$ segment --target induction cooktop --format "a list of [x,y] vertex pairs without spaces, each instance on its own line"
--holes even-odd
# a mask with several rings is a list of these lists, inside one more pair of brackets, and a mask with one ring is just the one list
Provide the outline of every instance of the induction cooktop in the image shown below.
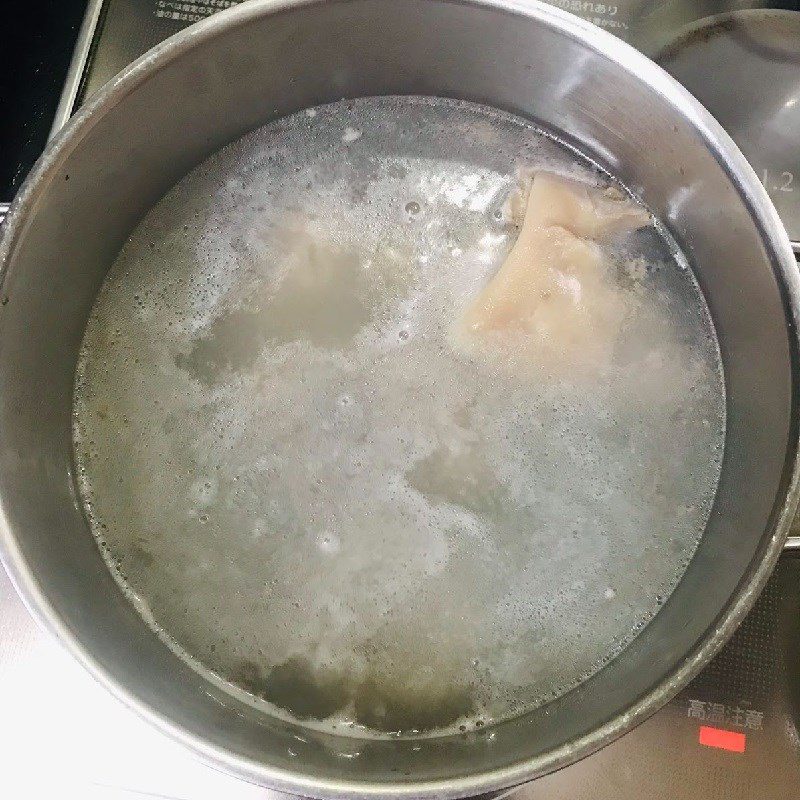
[[[515,800],[751,800],[782,800],[800,795],[800,525],[759,600],[729,644],[687,688],[641,726],[583,761],[512,791]],[[279,798],[280,794],[231,779],[200,764],[123,709],[36,629],[4,576],[0,573],[0,746],[5,762],[0,777],[0,792],[8,796],[115,797],[226,798]],[[753,164],[774,201],[792,239],[800,242],[800,15],[794,5],[704,1],[552,0],[552,4],[577,14],[637,46],[678,77],[723,123]],[[186,26],[234,4],[236,0],[40,0],[28,3],[20,20],[0,31],[5,126],[0,131],[0,201],[10,201],[48,139],[100,85],[152,46]]]

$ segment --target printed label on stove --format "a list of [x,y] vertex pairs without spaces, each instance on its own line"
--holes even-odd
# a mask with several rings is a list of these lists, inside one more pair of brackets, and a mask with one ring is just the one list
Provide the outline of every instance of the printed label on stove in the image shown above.
[[156,0],[154,14],[158,18],[170,19],[183,22],[195,22],[205,18],[216,12],[238,4],[241,0],[193,0],[193,2],[180,2],[176,0]]
[[619,5],[590,2],[583,0],[546,0],[550,4],[578,15],[597,26],[617,31],[617,32],[627,30],[629,26],[627,22],[619,17],[620,9]]
[[750,708],[743,708],[741,704],[736,706],[690,699],[687,708],[687,717],[701,721],[727,725],[754,730],[759,730],[763,729],[764,713]]
[[762,173],[762,183],[770,194],[774,192],[794,192],[793,182],[795,177],[793,172],[789,171],[770,170],[765,168]]

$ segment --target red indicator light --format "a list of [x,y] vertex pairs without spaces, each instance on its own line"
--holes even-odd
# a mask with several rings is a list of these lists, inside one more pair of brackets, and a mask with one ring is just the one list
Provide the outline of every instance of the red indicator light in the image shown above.
[[701,726],[699,730],[699,744],[706,746],[741,753],[745,751],[746,738],[745,734],[737,732],[706,726]]

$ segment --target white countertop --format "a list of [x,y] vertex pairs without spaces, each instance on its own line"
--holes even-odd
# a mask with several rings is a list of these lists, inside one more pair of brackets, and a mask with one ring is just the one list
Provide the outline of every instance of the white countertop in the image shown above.
[[134,800],[138,798],[166,798],[178,800],[285,800],[288,796],[239,781],[200,763],[190,753],[136,716],[99,685],[51,636],[40,629],[24,607],[4,571],[0,568],[0,794],[6,800],[59,800],[75,798],[82,800]]

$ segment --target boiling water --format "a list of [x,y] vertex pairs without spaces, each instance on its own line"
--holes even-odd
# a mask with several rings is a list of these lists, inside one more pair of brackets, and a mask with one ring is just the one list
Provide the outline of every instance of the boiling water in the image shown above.
[[270,124],[219,152],[180,182],[143,220],[113,265],[89,320],[76,377],[73,430],[79,487],[92,528],[110,565],[145,617],[178,652],[233,693],[312,726],[362,734],[434,733],[490,723],[547,702],[601,668],[653,617],[682,574],[704,529],[716,488],[724,436],[724,397],[718,352],[706,308],[686,264],[654,226],[616,241],[609,252],[626,315],[611,363],[590,371],[515,369],[504,360],[465,354],[454,343],[453,330],[464,308],[501,264],[516,235],[503,210],[520,168],[544,168],[594,181],[606,180],[589,162],[519,119],[473,105],[439,100],[382,98],[319,107]]

